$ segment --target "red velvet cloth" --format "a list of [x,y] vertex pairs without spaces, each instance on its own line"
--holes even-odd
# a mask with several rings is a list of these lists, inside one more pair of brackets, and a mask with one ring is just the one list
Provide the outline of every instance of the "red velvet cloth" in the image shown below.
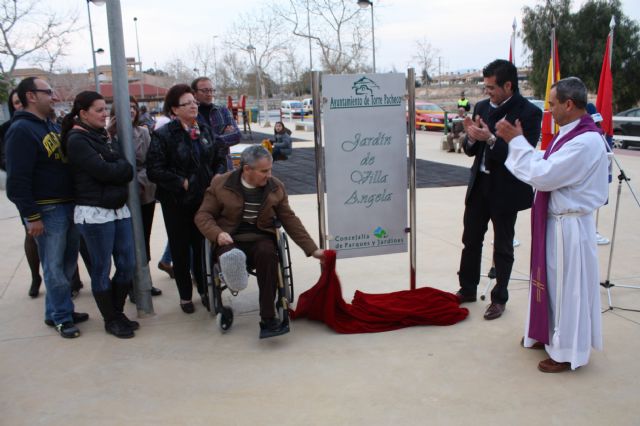
[[310,289],[300,295],[295,310],[290,310],[291,318],[295,319],[304,318],[323,322],[339,333],[366,333],[387,331],[417,325],[451,325],[463,320],[468,316],[468,310],[459,306],[458,299],[454,294],[427,287],[383,294],[369,294],[356,291],[351,305],[347,304],[342,297],[340,282],[335,270],[336,254],[333,250],[325,251],[326,259],[322,274],[318,282]]

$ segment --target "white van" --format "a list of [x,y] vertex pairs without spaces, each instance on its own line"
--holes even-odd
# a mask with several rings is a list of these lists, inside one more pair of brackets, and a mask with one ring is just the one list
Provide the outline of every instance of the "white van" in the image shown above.
[[304,113],[307,114],[312,114],[313,112],[313,99],[311,98],[307,98],[302,101]]
[[286,100],[281,102],[280,111],[281,115],[294,116],[301,116],[303,113],[303,106],[302,102],[295,100]]

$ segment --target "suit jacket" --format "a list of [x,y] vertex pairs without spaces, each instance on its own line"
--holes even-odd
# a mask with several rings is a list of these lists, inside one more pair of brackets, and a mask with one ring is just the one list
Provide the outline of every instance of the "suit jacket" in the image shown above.
[[[531,207],[533,199],[533,189],[529,185],[522,182],[510,173],[504,165],[508,154],[508,144],[502,139],[498,137],[493,147],[489,148],[485,141],[477,141],[471,146],[466,137],[463,146],[465,154],[475,157],[471,170],[469,182],[465,199],[465,204],[469,204],[469,199],[476,183],[481,161],[486,151],[485,166],[491,173],[485,177],[490,180],[490,201],[492,208],[503,212],[524,210]],[[478,102],[474,109],[473,118],[480,117],[488,126],[491,132],[495,135],[495,124],[503,118],[515,125],[516,118],[520,120],[525,137],[532,146],[536,146],[540,137],[541,129],[542,111],[520,95],[516,93],[504,104],[496,108],[492,107],[488,99]]]

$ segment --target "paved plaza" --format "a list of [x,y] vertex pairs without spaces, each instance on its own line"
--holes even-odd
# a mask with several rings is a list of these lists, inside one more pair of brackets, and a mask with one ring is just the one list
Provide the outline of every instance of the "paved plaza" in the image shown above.
[[[530,245],[530,212],[520,213],[515,232],[522,245],[516,248],[509,303],[503,317],[490,322],[482,319],[487,302],[468,303],[469,318],[451,327],[415,327],[378,334],[338,335],[323,324],[302,320],[292,323],[292,333],[278,338],[259,340],[257,290],[255,281],[232,301],[236,316],[232,331],[222,336],[208,312],[198,303],[194,315],[185,315],[179,308],[175,283],[155,267],[167,239],[158,205],[152,236],[152,281],[164,294],[153,299],[156,316],[143,319],[134,339],[122,340],[106,334],[90,290],[89,277],[84,269],[80,270],[85,287],[75,301],[77,311],[88,312],[91,320],[80,325],[81,338],[64,340],[43,323],[44,285],[37,300],[27,297],[30,276],[22,246],[24,233],[15,209],[0,191],[0,408],[0,425],[369,425],[561,425],[640,425],[640,313],[621,308],[640,309],[640,290],[615,287],[610,292],[615,309],[603,313],[604,352],[593,352],[589,365],[571,373],[543,374],[535,368],[545,353],[520,347],[528,292],[527,277]],[[466,186],[457,180],[452,185],[424,187],[417,190],[417,284],[454,292],[458,288],[456,275],[461,249],[463,202]],[[374,294],[409,288],[409,255],[395,255],[337,260],[337,270],[347,303],[357,289]],[[627,186],[623,185],[610,281],[619,285],[640,286],[640,211]],[[431,163],[469,168],[472,160],[463,154],[442,152],[439,133],[418,131],[417,156],[428,170]],[[297,295],[314,285],[320,274],[319,264],[293,245],[291,253]],[[311,193],[290,196],[291,205],[317,241],[317,197]],[[617,156],[635,188],[640,190],[640,151],[621,150]],[[610,188],[611,204],[600,210],[599,232],[612,237],[617,179]],[[295,130],[294,155],[275,169],[296,168],[296,151],[309,153],[313,133]],[[601,278],[606,279],[611,245],[599,247]],[[482,270],[486,273],[490,267],[492,231],[487,232]],[[135,305],[127,302],[127,315],[136,318]],[[603,310],[609,306],[606,290],[601,290]],[[313,169],[306,168],[295,172],[313,174]]]

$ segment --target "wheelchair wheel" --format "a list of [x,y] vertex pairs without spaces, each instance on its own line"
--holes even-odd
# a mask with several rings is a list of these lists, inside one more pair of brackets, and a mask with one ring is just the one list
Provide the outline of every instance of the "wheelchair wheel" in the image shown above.
[[281,233],[280,237],[278,240],[278,252],[280,259],[280,265],[285,293],[287,299],[291,304],[294,299],[294,295],[293,280],[291,262],[288,239],[286,233]]
[[217,314],[216,318],[216,322],[219,328],[222,333],[226,333],[231,327],[233,323],[233,316],[234,318],[233,312],[230,308],[226,307],[222,307],[221,311]]

